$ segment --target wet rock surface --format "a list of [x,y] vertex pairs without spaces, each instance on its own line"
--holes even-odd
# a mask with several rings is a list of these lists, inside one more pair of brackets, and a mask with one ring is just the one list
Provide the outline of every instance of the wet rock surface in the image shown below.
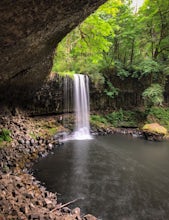
[[104,0],[90,0],[82,1],[78,0],[56,1],[46,1],[21,0],[17,1],[1,1],[0,4],[1,33],[0,52],[0,67],[1,71],[0,76],[0,101],[12,104],[19,104],[23,107],[28,101],[31,102],[35,92],[42,84],[50,72],[52,65],[53,56],[57,45],[64,37],[67,34],[102,4],[106,1]]
[[92,135],[108,135],[117,134],[130,135],[134,137],[143,137],[143,133],[140,129],[136,128],[121,128],[107,127],[95,128],[97,127],[92,127],[91,132]]
[[32,175],[29,171],[32,163],[39,157],[46,156],[54,147],[58,147],[60,144],[57,138],[49,137],[40,137],[32,138],[30,134],[35,131],[35,125],[33,121],[25,117],[21,116],[2,116],[1,119],[1,123],[0,128],[5,128],[11,130],[11,135],[12,141],[9,143],[4,143],[0,147],[0,220],[13,219],[29,219],[31,220],[40,219],[73,220],[78,220],[87,219],[81,217],[80,209],[78,208],[71,210],[64,205],[57,203],[57,195],[46,190]]
[[149,132],[143,132],[143,134],[146,140],[153,141],[163,141],[165,139],[163,134],[157,134]]
[[152,123],[150,124],[145,124],[142,129],[143,130],[143,134],[146,140],[153,141],[160,141],[164,140],[167,134],[167,129],[159,124],[157,123]]

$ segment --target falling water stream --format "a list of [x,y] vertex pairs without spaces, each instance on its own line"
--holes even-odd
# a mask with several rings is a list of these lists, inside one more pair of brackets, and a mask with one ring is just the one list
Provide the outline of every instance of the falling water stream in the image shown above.
[[[74,74],[73,79],[73,90],[72,87],[72,79],[68,77],[65,78],[64,85],[64,113],[69,113],[71,108],[72,102],[72,93],[74,94],[74,98],[73,103],[74,103],[75,121],[75,126],[74,130],[72,134],[65,137],[64,136],[64,140],[81,140],[92,139],[92,137],[90,134],[89,116],[90,112],[89,99],[89,81],[88,76],[80,74]],[[66,127],[66,124],[63,126]]]
[[89,108],[88,77],[80,75],[74,75],[74,97],[76,112],[75,128],[73,133],[62,146],[55,149],[53,154],[48,155],[47,157],[40,160],[34,165],[34,173],[37,178],[44,183],[48,190],[59,193],[58,200],[64,203],[78,198],[82,199],[73,205],[81,207],[82,213],[90,213],[103,220],[169,220],[169,146],[167,142],[149,142],[142,139],[134,138],[130,136],[124,136],[116,135],[101,137],[96,137],[92,139],[89,132]]
[[73,137],[78,140],[91,139],[89,121],[89,86],[88,77],[84,75],[79,74],[75,74],[74,77],[74,95],[75,111],[76,115],[75,120],[75,128],[74,132]]

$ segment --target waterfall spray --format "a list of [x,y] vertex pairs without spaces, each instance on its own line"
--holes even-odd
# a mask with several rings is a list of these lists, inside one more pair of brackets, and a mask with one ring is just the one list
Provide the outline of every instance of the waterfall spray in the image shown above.
[[73,135],[74,139],[81,139],[79,140],[86,139],[91,139],[90,131],[89,116],[90,109],[89,104],[89,81],[88,76],[83,75],[79,74],[75,74],[74,77],[74,97],[75,115],[75,128],[74,133]]
[[[77,140],[92,139],[91,135],[90,134],[90,129],[89,116],[90,112],[89,101],[89,81],[88,76],[83,75],[79,74],[74,74],[73,84],[71,78],[67,77],[64,80],[64,113],[65,117],[64,122],[64,126],[66,129],[68,122],[69,124],[69,113],[71,108],[72,110],[72,100],[74,103],[73,106],[74,106],[75,118],[75,127],[72,135],[67,135],[65,132],[64,139],[64,140],[68,140],[77,139]],[[72,88],[73,86],[74,100],[75,101],[73,101],[72,96]]]

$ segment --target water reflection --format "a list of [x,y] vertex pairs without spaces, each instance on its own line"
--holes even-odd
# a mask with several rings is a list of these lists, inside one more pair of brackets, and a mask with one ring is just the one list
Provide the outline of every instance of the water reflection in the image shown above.
[[71,141],[70,143],[73,153],[73,155],[71,159],[72,161],[72,166],[71,175],[69,179],[69,190],[71,193],[72,200],[77,198],[82,199],[86,199],[87,196],[89,191],[88,186],[86,179],[88,179],[88,176],[90,172],[88,169],[88,159],[89,153],[88,155],[89,145],[89,140],[79,141]]
[[101,219],[108,220],[167,220],[169,215],[169,147],[167,142],[149,142],[139,139],[123,136],[114,135],[107,137],[97,137],[96,139],[83,141],[71,141],[66,143],[62,148],[56,149],[55,154],[41,160],[35,167],[37,169],[36,176],[46,184],[50,190],[63,194],[60,199],[65,202],[78,198],[85,198],[74,205],[80,206],[83,212],[87,213],[91,213],[97,216]]

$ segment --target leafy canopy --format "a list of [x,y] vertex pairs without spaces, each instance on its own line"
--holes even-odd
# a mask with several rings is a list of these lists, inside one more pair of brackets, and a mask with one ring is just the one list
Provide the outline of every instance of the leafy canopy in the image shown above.
[[166,82],[166,78],[169,74],[169,9],[169,1],[157,0],[145,0],[143,5],[137,13],[134,13],[131,7],[131,0],[109,0],[94,13],[64,38],[57,48],[54,60],[53,71],[57,72],[63,75],[70,73],[83,73],[89,75],[97,87],[104,86],[103,90],[108,97],[112,98],[118,95],[119,90],[113,86],[112,76],[116,76],[122,79],[129,77],[139,78],[139,80],[148,79],[149,84],[143,95],[146,105],[161,105],[163,101],[163,89]]

